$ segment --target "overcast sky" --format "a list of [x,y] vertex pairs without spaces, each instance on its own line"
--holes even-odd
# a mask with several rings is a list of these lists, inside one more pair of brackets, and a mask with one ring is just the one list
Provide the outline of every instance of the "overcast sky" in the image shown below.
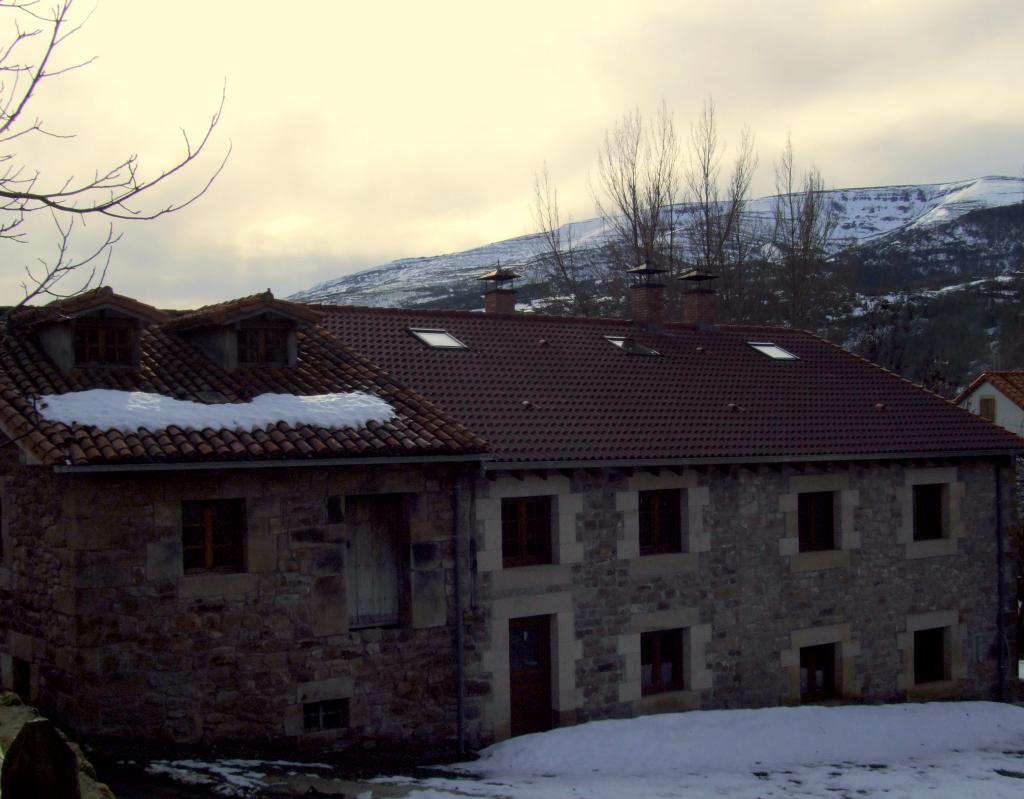
[[[772,163],[790,131],[799,168],[817,163],[830,187],[941,182],[993,174],[1019,175],[1024,165],[1024,2],[1020,0],[782,0],[519,2],[383,2],[316,0],[293,4],[229,0],[101,0],[83,29],[67,44],[64,61],[96,54],[96,62],[44,86],[33,110],[52,128],[77,138],[12,148],[47,180],[85,173],[137,151],[144,172],[154,172],[181,153],[180,127],[198,135],[216,108],[226,80],[227,102],[207,159],[170,187],[170,196],[184,196],[201,184],[229,143],[234,148],[222,176],[196,205],[159,222],[126,224],[107,281],[118,291],[164,307],[188,307],[270,288],[281,297],[319,281],[402,257],[456,251],[531,231],[529,205],[534,174],[546,160],[566,210],[579,220],[595,214],[587,180],[606,129],[632,107],[651,114],[663,98],[684,133],[706,97],[714,97],[724,140],[733,145],[743,124],[754,130],[760,162],[753,193],[772,192]],[[0,241],[5,267],[1,301],[18,300],[18,270],[41,251]]]

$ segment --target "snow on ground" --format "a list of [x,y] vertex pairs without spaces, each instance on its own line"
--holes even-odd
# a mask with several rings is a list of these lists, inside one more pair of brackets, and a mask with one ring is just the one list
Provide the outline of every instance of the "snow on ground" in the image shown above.
[[94,389],[64,394],[40,396],[38,407],[41,415],[48,420],[125,431],[144,429],[155,430],[176,426],[185,429],[261,429],[282,421],[294,426],[306,424],[335,429],[363,427],[370,421],[386,422],[394,416],[394,409],[380,398],[362,392],[301,396],[282,394],[262,394],[245,403],[205,404],[180,400],[152,393]]
[[[704,799],[709,796],[736,799],[918,799],[1017,799],[1024,794],[1024,707],[984,702],[958,702],[878,706],[810,707],[691,712],[585,724],[505,741],[482,752],[479,760],[444,769],[451,776],[416,779],[384,776],[358,787],[379,796],[407,795],[412,799],[464,799],[468,797],[514,799],[623,799]],[[287,784],[266,775],[273,770],[267,762],[223,761],[160,761],[149,764],[150,773],[171,776],[184,784],[202,785],[226,796],[259,797],[263,785],[279,792]],[[287,765],[287,773],[319,779],[318,789],[327,793],[331,780],[322,763]]]

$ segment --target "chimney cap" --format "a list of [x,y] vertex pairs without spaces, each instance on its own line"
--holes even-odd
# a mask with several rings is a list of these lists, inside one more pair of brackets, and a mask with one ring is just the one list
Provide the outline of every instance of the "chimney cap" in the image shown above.
[[479,280],[495,281],[495,283],[511,281],[522,276],[508,268],[498,264],[494,270],[478,277]]
[[660,268],[653,264],[643,263],[638,266],[625,271],[629,274],[640,276],[654,275],[661,274],[665,274],[668,270]]
[[720,276],[701,271],[695,268],[680,276],[680,279],[686,281],[699,285],[702,283],[719,278]]

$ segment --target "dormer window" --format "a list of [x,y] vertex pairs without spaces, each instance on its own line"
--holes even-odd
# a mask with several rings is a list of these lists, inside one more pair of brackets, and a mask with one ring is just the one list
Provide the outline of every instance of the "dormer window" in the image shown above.
[[75,366],[132,366],[135,360],[134,355],[137,325],[131,320],[105,317],[95,318],[83,317],[75,321],[73,333],[74,358]]
[[238,356],[238,364],[243,367],[262,366],[283,366],[289,363],[288,350],[289,326],[287,322],[260,321],[256,322],[242,322],[237,330]]

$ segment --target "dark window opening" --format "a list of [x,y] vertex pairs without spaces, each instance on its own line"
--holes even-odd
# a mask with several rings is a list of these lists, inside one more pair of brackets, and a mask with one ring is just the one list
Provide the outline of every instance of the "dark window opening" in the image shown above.
[[552,563],[552,500],[550,496],[503,498],[501,507],[503,568],[532,565]]
[[184,569],[186,573],[207,572],[239,572],[244,570],[244,544],[246,524],[244,499],[227,499],[223,500],[189,500],[182,503]]
[[237,332],[239,366],[279,366],[288,364],[288,326],[262,325],[241,326]]
[[31,664],[26,660],[16,657],[12,657],[12,688],[14,693],[25,703],[30,703],[32,699],[31,692]]
[[639,492],[639,546],[641,555],[646,555],[679,552],[683,551],[682,538],[682,492],[678,489],[665,489]]
[[133,348],[135,333],[135,325],[131,322],[109,319],[101,320],[79,320],[74,323],[73,340],[76,366],[103,365],[128,366],[133,364]]
[[802,702],[816,702],[832,700],[839,698],[836,663],[836,643],[800,648],[800,693]]
[[332,495],[327,498],[326,506],[327,524],[339,524],[344,522],[343,499],[341,495]]
[[335,699],[316,702],[304,703],[303,708],[304,728],[306,732],[311,732],[346,728],[350,725],[349,714],[349,699]]
[[683,689],[683,629],[675,629],[641,634],[641,687],[643,695]]
[[832,550],[836,548],[835,525],[835,492],[827,491],[825,492],[805,492],[798,495],[799,552]]
[[913,486],[913,540],[918,541],[944,538],[945,528],[944,499],[946,488],[945,484],[920,484]]
[[947,669],[947,644],[948,632],[946,627],[914,631],[914,684],[922,684],[941,681],[949,679],[949,673]]

